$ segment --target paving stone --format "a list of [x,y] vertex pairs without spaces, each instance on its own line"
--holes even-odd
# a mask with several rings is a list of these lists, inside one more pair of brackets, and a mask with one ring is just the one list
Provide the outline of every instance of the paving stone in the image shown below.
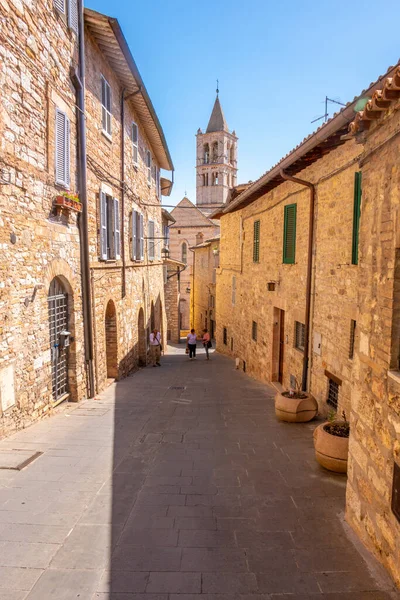
[[53,557],[57,552],[61,546],[56,544],[34,543],[2,541],[0,544],[0,566],[5,567],[25,567],[35,569],[43,569],[47,567]]
[[144,592],[146,588],[149,578],[149,572],[139,572],[137,573],[129,571],[120,571],[120,570],[112,572],[107,570],[102,575],[96,590],[99,593],[105,593],[109,592],[116,593],[131,593]]
[[181,570],[184,571],[239,572],[243,572],[247,571],[247,567],[245,553],[241,550],[221,548],[183,548]]
[[29,591],[40,577],[43,572],[42,569],[22,567],[24,568],[10,567],[0,567],[0,591],[5,595],[5,590],[10,591],[22,590]]
[[216,519],[208,517],[176,517],[174,527],[177,529],[188,529],[199,530],[215,530],[217,527],[216,523]]
[[181,530],[179,533],[178,545],[182,547],[191,547],[196,548],[205,547],[209,548],[216,547],[226,547],[231,548],[237,546],[234,532],[226,531],[193,530]]
[[130,529],[129,527],[125,527],[118,541],[118,545],[121,546],[127,545],[145,547],[154,547],[161,546],[170,547],[177,546],[178,538],[178,531],[171,529]]
[[247,593],[256,592],[258,588],[256,577],[254,573],[202,573],[202,591],[205,593],[228,593],[232,594],[239,593]]
[[146,593],[152,592],[171,593],[181,594],[186,593],[200,593],[202,587],[201,578],[201,574],[197,572],[191,573],[184,573],[180,572],[172,573],[156,573],[154,572],[150,574],[148,585],[146,589]]
[[101,571],[87,570],[80,570],[76,569],[70,570],[48,569],[42,575],[26,598],[26,600],[70,600],[73,598],[91,598],[96,589],[101,575]]
[[179,571],[181,562],[181,548],[140,548],[128,546],[116,547],[116,549],[111,560],[111,570],[116,571],[120,570],[127,571]]

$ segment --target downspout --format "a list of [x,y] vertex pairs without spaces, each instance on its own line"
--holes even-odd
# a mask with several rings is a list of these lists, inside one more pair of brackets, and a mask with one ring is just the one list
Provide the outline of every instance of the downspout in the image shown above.
[[80,248],[82,287],[82,299],[85,355],[88,377],[87,393],[89,398],[95,397],[93,358],[93,328],[91,306],[91,292],[89,258],[88,219],[87,184],[86,126],[85,117],[85,65],[84,32],[83,0],[78,0],[78,39],[79,61],[79,75],[75,70],[71,77],[76,91],[78,142],[78,173],[79,191],[82,208],[78,223],[81,241]]
[[121,105],[120,109],[121,129],[121,205],[121,212],[122,216],[121,223],[121,240],[122,276],[122,288],[121,293],[123,299],[126,294],[126,270],[125,247],[125,145],[124,140],[125,108],[124,98],[125,92],[125,88],[123,88],[121,94]]
[[314,240],[314,216],[315,194],[315,186],[310,182],[288,175],[281,169],[280,174],[283,180],[291,181],[300,185],[307,186],[310,190],[309,224],[308,252],[307,263],[306,294],[305,325],[305,333],[302,380],[302,391],[307,391],[308,367],[309,363],[310,331],[311,300],[312,278],[312,255]]
[[189,250],[194,253],[193,254],[193,263],[192,282],[192,288],[191,292],[192,298],[191,297],[192,303],[191,301],[192,307],[192,320],[193,318],[192,325],[192,329],[194,326],[195,321],[194,319],[194,315],[195,305],[194,301],[195,281],[195,254],[194,250]]

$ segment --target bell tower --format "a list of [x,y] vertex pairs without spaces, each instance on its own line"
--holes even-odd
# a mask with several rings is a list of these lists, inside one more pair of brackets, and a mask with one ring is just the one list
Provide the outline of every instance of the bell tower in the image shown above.
[[205,134],[199,129],[196,136],[197,141],[196,158],[196,205],[204,214],[208,215],[216,209],[226,203],[229,189],[237,185],[237,139],[235,131],[230,132],[227,125],[219,99],[219,91],[217,88],[217,95],[208,125]]

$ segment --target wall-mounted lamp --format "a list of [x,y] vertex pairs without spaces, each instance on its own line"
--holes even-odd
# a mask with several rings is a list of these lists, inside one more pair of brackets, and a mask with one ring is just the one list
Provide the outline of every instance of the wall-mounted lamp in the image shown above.
[[161,256],[164,260],[169,258],[170,252],[168,248],[167,247],[163,247],[161,251]]
[[44,288],[44,284],[36,284],[33,291],[31,298],[27,297],[25,298],[24,303],[25,307],[28,307],[31,302],[32,304],[34,300],[37,292],[40,289]]
[[219,253],[219,248],[217,247],[215,248],[213,248],[213,253],[216,257]]
[[272,280],[268,282],[267,283],[267,290],[270,291],[275,291],[275,286],[280,284],[279,283],[281,282]]

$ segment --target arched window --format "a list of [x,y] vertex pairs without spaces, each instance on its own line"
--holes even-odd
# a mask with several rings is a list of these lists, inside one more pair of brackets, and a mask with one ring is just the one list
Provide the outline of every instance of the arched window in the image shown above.
[[232,164],[234,161],[234,149],[233,144],[230,148],[230,163]]
[[187,264],[187,245],[185,242],[182,244],[181,251],[181,261],[185,264]]
[[212,175],[212,184],[213,186],[217,186],[219,182],[218,172],[213,172]]
[[218,160],[218,143],[217,141],[213,143],[212,148],[212,160],[213,162],[217,162]]
[[209,145],[207,142],[204,146],[204,163],[207,164],[209,163],[210,156],[210,152]]
[[209,185],[208,180],[208,173],[206,173],[202,175],[202,180],[203,186],[207,186]]
[[226,159],[228,163],[231,162],[230,155],[230,151],[231,147],[228,143],[227,148]]

